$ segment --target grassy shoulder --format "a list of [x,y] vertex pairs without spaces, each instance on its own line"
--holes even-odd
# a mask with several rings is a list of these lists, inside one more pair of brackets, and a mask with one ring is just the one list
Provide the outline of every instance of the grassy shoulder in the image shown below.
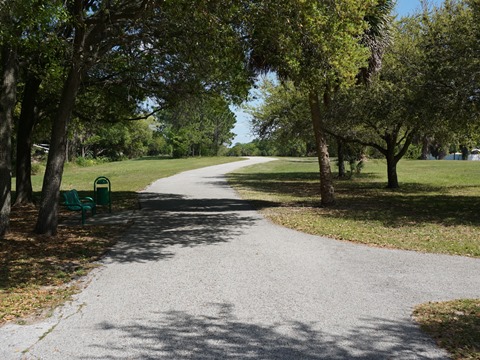
[[[32,233],[36,220],[37,210],[34,206],[12,209],[10,230],[5,239],[0,239],[0,325],[11,321],[22,323],[43,315],[66,300],[78,290],[78,280],[96,266],[96,262],[116,241],[128,226],[59,226],[57,235],[53,237],[40,236]],[[112,182],[112,192],[113,212],[137,208],[137,191],[141,190],[157,179],[170,176],[183,171],[240,160],[236,158],[196,158],[178,159],[145,158],[136,160],[109,163],[88,167],[84,167],[68,164],[65,169],[61,190],[77,189],[84,196],[93,196],[93,181],[99,176],[107,176]],[[41,184],[44,178],[40,175],[32,178],[36,198],[40,197]],[[81,219],[79,213],[61,210],[60,220],[67,218]]]
[[[229,181],[243,197],[250,200],[267,217],[278,224],[305,232],[375,246],[476,257],[480,257],[480,162],[444,161],[403,161],[399,163],[398,171],[401,188],[396,190],[386,189],[386,167],[383,161],[368,161],[364,173],[349,180],[337,180],[335,184],[337,204],[330,208],[322,208],[319,203],[318,165],[316,159],[283,159],[273,162],[241,169],[229,175]],[[480,299],[422,304],[415,309],[414,317],[424,331],[428,333],[456,359],[480,359]]]
[[424,331],[430,335],[437,343],[441,347],[445,349],[451,354],[453,359],[480,359],[480,299],[464,299],[445,302],[423,304],[415,308],[414,313],[414,317]]
[[401,188],[394,190],[386,189],[386,167],[383,161],[368,161],[363,173],[349,180],[337,180],[335,184],[337,205],[324,209],[320,205],[318,165],[315,159],[283,159],[273,162],[241,169],[228,177],[230,181],[243,197],[262,205],[261,211],[276,223],[308,233],[377,246],[446,254],[480,257],[480,163],[456,161],[401,161],[398,166],[399,179]]

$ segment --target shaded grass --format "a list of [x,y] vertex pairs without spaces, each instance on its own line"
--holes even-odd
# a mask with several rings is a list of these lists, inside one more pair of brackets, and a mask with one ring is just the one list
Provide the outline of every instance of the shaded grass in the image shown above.
[[[32,233],[39,210],[32,206],[12,209],[10,231],[4,239],[0,239],[0,324],[12,321],[23,323],[26,318],[32,319],[47,314],[49,310],[62,303],[78,290],[76,281],[96,266],[96,261],[113,246],[119,236],[127,229],[128,225],[96,226],[60,226],[55,237],[40,236]],[[138,208],[137,191],[141,190],[157,179],[169,176],[187,170],[239,160],[238,158],[204,158],[174,159],[150,158],[110,163],[88,167],[66,164],[61,190],[77,189],[81,197],[93,195],[93,182],[99,176],[107,176],[112,182],[112,212]],[[68,219],[80,222],[80,213],[67,211],[60,206],[59,222],[64,223]],[[32,176],[35,198],[39,201],[42,181],[42,175]],[[106,210],[99,208],[99,213]]]
[[229,180],[246,199],[274,202],[274,206],[264,208],[263,212],[274,221],[282,225],[313,234],[327,236],[339,239],[386,247],[480,257],[480,164],[475,162],[421,161],[404,161],[399,164],[400,189],[394,190],[386,189],[385,163],[378,161],[367,162],[365,173],[351,180],[335,180],[337,205],[324,209],[320,205],[320,193],[318,177],[318,166],[315,162],[283,159],[275,162],[244,168],[230,175]]
[[449,351],[454,359],[480,359],[480,299],[466,299],[444,302],[423,304],[415,308],[414,313],[414,317],[424,331],[434,338],[439,346]]
[[[114,244],[116,238],[125,228],[117,225],[115,229],[104,227],[59,227],[57,236],[51,237],[41,236],[30,233],[31,224],[36,221],[37,209],[33,207],[14,208],[11,215],[11,230],[4,239],[0,239],[0,324],[9,321],[44,315],[49,310],[68,299],[77,289],[75,281],[95,267],[95,262],[109,248]],[[61,214],[62,217],[70,214]]]

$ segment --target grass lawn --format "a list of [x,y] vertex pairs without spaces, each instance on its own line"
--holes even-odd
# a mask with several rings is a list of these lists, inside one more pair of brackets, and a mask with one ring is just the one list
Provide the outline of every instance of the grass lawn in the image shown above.
[[[362,174],[350,180],[335,180],[337,204],[330,208],[322,208],[320,204],[318,163],[316,159],[283,159],[274,162],[243,168],[229,175],[230,182],[244,198],[248,199],[267,217],[279,224],[308,233],[376,246],[475,257],[480,257],[480,162],[452,161],[401,161],[397,167],[401,189],[392,190],[386,189],[386,164],[382,161],[368,161]],[[456,359],[480,359],[480,299],[461,299],[442,303],[431,303],[420,305],[415,309],[414,317],[421,327]]]
[[[32,233],[36,221],[37,209],[32,206],[12,209],[10,233],[4,239],[0,239],[0,324],[11,321],[26,322],[39,315],[44,315],[52,308],[68,299],[78,289],[73,281],[79,278],[95,267],[95,263],[115,242],[118,237],[126,230],[127,226],[59,226],[56,237],[39,236]],[[107,176],[112,182],[112,211],[134,209],[138,206],[136,191],[141,190],[155,180],[187,170],[239,160],[235,158],[200,158],[178,159],[145,158],[141,159],[110,163],[88,167],[84,167],[68,164],[65,169],[61,190],[77,189],[84,196],[92,196],[94,179],[99,176]],[[43,176],[38,175],[32,178],[36,198],[39,198]],[[80,221],[80,213],[61,211],[60,218],[73,216]]]
[[362,174],[350,180],[337,180],[335,184],[337,204],[330,208],[321,208],[320,202],[317,159],[283,159],[277,161],[241,169],[230,175],[229,180],[242,196],[261,204],[261,211],[276,223],[308,233],[377,246],[476,257],[480,257],[480,162],[444,161],[401,161],[397,167],[401,189],[395,190],[386,189],[386,164],[378,160],[370,160]]
[[[74,163],[66,163],[61,189],[66,190],[77,189],[81,196],[93,196],[93,182],[99,176],[106,176],[111,181],[112,187],[112,204],[113,210],[120,210],[126,208],[134,208],[136,205],[137,197],[136,192],[143,189],[155,180],[166,177],[185,171],[213,165],[225,163],[239,160],[238,158],[226,157],[210,157],[175,159],[149,157],[132,160],[106,163],[94,166],[86,167],[79,166]],[[40,199],[40,192],[42,185],[43,175],[37,175],[32,177],[32,182],[36,197]]]

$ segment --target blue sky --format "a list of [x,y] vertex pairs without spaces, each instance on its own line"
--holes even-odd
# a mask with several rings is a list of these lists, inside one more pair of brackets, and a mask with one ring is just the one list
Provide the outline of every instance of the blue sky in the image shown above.
[[[238,109],[235,112],[237,118],[237,122],[235,127],[232,131],[237,135],[233,141],[233,145],[238,142],[243,143],[247,143],[252,141],[254,137],[251,133],[249,120],[250,116],[242,111]],[[413,13],[420,8],[420,0],[397,0],[396,13],[400,16],[405,16]],[[429,4],[438,5],[442,3],[442,0],[428,0]]]

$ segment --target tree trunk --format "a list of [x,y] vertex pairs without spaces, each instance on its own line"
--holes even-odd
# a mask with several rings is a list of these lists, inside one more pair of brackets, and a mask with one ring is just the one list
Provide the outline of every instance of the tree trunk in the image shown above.
[[2,73],[0,95],[0,238],[3,238],[8,229],[11,206],[11,137],[13,118],[13,111],[16,103],[17,63],[16,49],[4,45],[1,49],[1,65]]
[[337,138],[337,142],[338,162],[338,177],[341,178],[345,178],[346,176],[345,163],[345,147],[343,141],[339,138]]
[[429,147],[429,141],[428,136],[424,136],[422,139],[422,145],[421,160],[426,160],[428,159]]
[[58,223],[58,205],[60,194],[60,189],[66,156],[67,144],[67,128],[72,112],[75,100],[81,81],[81,70],[79,66],[75,66],[75,61],[71,68],[68,77],[64,85],[57,115],[53,124],[48,159],[42,189],[42,195],[35,232],[39,234],[54,235],[56,234]]
[[395,156],[395,142],[387,142],[387,151],[386,155],[387,165],[387,169],[388,183],[387,188],[394,189],[399,188],[398,178],[397,173],[397,166],[398,160]]
[[461,146],[462,160],[468,160],[468,157],[469,153],[468,149],[465,145],[461,145]]
[[321,204],[324,206],[330,206],[335,204],[335,199],[333,181],[331,172],[329,156],[327,143],[322,126],[322,121],[321,108],[318,93],[312,91],[309,95],[309,102],[314,132],[315,133],[316,147],[320,171]]
[[33,193],[31,179],[31,154],[33,129],[36,122],[35,110],[36,104],[36,99],[41,82],[41,80],[35,76],[30,75],[26,82],[24,90],[21,112],[17,132],[17,143],[16,174],[16,195],[15,206],[25,205],[33,202]]

